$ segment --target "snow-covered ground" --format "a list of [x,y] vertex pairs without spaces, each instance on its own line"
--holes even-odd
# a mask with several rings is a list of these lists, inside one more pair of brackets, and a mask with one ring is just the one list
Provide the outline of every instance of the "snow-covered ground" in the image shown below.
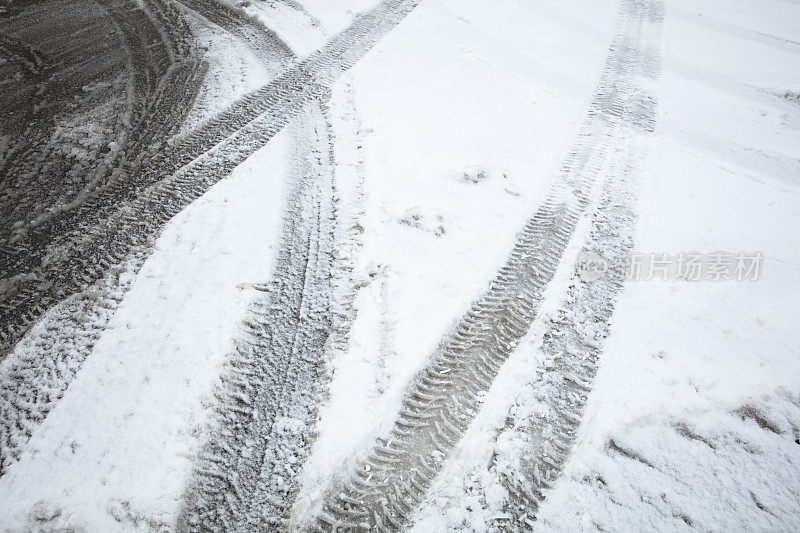
[[[355,302],[356,313],[348,352],[332,362],[335,377],[330,386],[332,398],[320,412],[319,435],[306,468],[297,511],[301,516],[330,480],[383,430],[391,426],[409,382],[436,347],[443,333],[486,287],[514,244],[515,236],[538,203],[557,170],[587,105],[603,62],[605,49],[592,39],[576,42],[576,36],[551,19],[542,19],[535,7],[517,3],[435,2],[423,2],[399,28],[353,69],[351,82],[360,119],[366,196],[363,243],[355,264],[356,276],[363,281]],[[576,9],[575,16],[598,21],[597,36],[613,27],[614,5],[594,5],[592,10]],[[558,71],[559,57],[569,57]]]
[[[796,95],[800,84],[800,36],[797,4],[782,2],[747,3],[673,2],[667,6],[659,125],[655,159],[643,184],[636,249],[648,252],[763,253],[762,271],[757,281],[657,281],[629,283],[620,301],[587,412],[581,438],[561,484],[552,492],[539,517],[547,529],[601,528],[605,529],[796,530],[800,527],[800,336],[792,318],[799,312],[795,289],[800,285],[800,248],[798,244],[800,177],[800,133]],[[608,450],[611,441],[628,454]]]
[[[800,85],[800,48],[797,27],[786,23],[798,17],[797,7],[788,3],[735,4],[676,2],[667,4],[656,150],[642,181],[636,250],[676,256],[682,252],[764,254],[758,281],[716,281],[652,280],[627,283],[619,302],[581,428],[580,437],[562,476],[540,509],[538,530],[796,530],[800,525],[800,362],[796,356],[800,340],[792,319],[797,313],[796,287],[800,281],[797,234],[800,167],[797,101],[792,96]],[[485,468],[494,453],[508,453],[493,441],[505,421],[500,417],[498,429],[483,431],[484,440],[470,445],[471,454],[447,472],[464,478],[442,476],[429,508],[423,510],[420,531],[452,527],[482,529],[498,511],[476,508],[482,498],[502,499],[503,491]],[[520,360],[537,361],[534,340],[516,355]],[[502,404],[514,398],[506,393],[492,397]]]
[[282,134],[236,169],[232,175],[170,222],[84,365],[62,399],[35,432],[19,460],[0,480],[0,513],[4,527],[19,531],[31,527],[28,518],[50,519],[57,515],[59,527],[99,531],[134,528],[155,529],[172,523],[213,399],[210,394],[225,357],[230,353],[241,317],[256,293],[248,285],[268,281],[282,211],[282,186],[286,165],[285,138]]
[[[614,530],[800,530],[800,333],[795,325],[800,284],[800,4],[785,0],[668,1],[659,34],[660,76],[650,81],[658,101],[655,131],[638,133],[651,150],[635,167],[636,252],[762,255],[756,281],[661,279],[626,281],[619,295],[576,438],[558,477],[535,512],[535,529],[559,531]],[[487,289],[556,179],[593,102],[621,13],[615,1],[424,0],[332,87],[326,106],[331,127],[337,203],[334,239],[333,335],[322,357],[322,391],[288,523],[291,528],[306,527],[336,484],[394,424],[408,389],[452,327]],[[216,401],[213,393],[257,284],[269,282],[284,212],[293,129],[291,124],[168,224],[72,383],[0,479],[0,529],[14,531],[59,527],[97,531],[172,530]],[[536,391],[553,363],[541,345],[575,283],[574,266],[594,219],[582,219],[543,298],[538,318],[499,372],[469,428],[434,479],[408,528],[419,531],[503,529],[511,500],[500,464],[516,464],[528,453],[521,415],[548,411],[547,399]],[[301,58],[322,46],[375,0],[251,1],[241,6],[274,32]],[[256,58],[239,43],[206,32],[210,73],[191,124],[268,80]]]

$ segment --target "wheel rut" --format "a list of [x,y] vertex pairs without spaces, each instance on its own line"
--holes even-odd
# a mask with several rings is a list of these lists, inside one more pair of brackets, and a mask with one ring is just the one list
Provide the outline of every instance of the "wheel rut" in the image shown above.
[[[544,404],[548,407],[535,413],[518,414],[515,407],[510,408],[504,431],[517,435],[527,446],[519,452],[512,465],[494,456],[490,469],[506,489],[509,498],[505,507],[506,517],[494,521],[500,529],[525,529],[533,527],[539,507],[547,492],[559,477],[573,447],[598,366],[605,338],[609,335],[614,308],[622,291],[629,255],[632,251],[637,212],[636,192],[643,162],[649,152],[652,136],[633,134],[626,151],[620,154],[610,178],[605,183],[582,249],[602,258],[608,267],[605,275],[595,280],[583,281],[579,273],[573,274],[566,296],[556,316],[549,323],[544,333],[541,352],[546,364],[546,370],[539,372],[535,380],[527,384],[522,402]],[[641,30],[643,38],[652,43],[660,42],[660,22],[663,18],[663,6],[656,2],[645,4],[649,24]],[[660,51],[657,45],[646,50],[647,77],[656,77],[660,69]],[[655,97],[645,111],[647,123],[655,122]]]
[[306,428],[316,403],[315,385],[324,346],[331,332],[329,290],[333,251],[333,165],[328,127],[321,106],[310,103],[290,128],[297,129],[289,195],[286,204],[282,237],[271,282],[256,288],[263,293],[252,305],[243,324],[243,330],[216,394],[218,404],[208,440],[199,454],[178,523],[178,530],[199,530],[253,531],[280,527],[285,520],[295,489],[294,480],[304,457]]
[[[657,62],[650,56],[654,47],[652,30],[663,18],[663,7],[656,1],[626,0],[621,4],[617,36],[611,44],[604,70],[585,119],[558,176],[543,203],[521,231],[513,250],[488,290],[453,327],[410,386],[390,434],[378,438],[375,445],[340,482],[334,482],[307,528],[314,531],[357,530],[401,530],[425,496],[431,483],[480,408],[483,395],[488,391],[502,364],[515,349],[537,315],[548,283],[553,277],[579,221],[590,216],[593,205],[606,206],[601,198],[604,186],[615,190],[619,180],[632,170],[625,163],[638,148],[636,138],[653,130],[655,118],[655,97],[647,90],[656,73]],[[586,386],[584,381],[576,377],[576,386]],[[574,411],[564,411],[566,416],[575,416]],[[528,472],[535,472],[535,465],[529,465]]]
[[[298,485],[298,474],[308,449],[308,436],[317,402],[318,385],[323,371],[322,357],[326,345],[340,337],[342,332],[332,325],[331,311],[337,304],[330,301],[335,240],[334,203],[337,198],[333,178],[334,163],[330,127],[324,102],[328,99],[327,87],[318,85],[309,96],[300,113],[292,116],[291,127],[300,129],[295,138],[300,147],[295,154],[296,167],[290,178],[292,185],[286,207],[284,233],[271,283],[258,288],[265,294],[253,304],[243,325],[243,331],[217,392],[217,404],[207,440],[197,459],[178,522],[178,530],[217,530],[246,531],[285,528]],[[270,115],[247,127],[240,140],[258,144],[256,132],[261,132],[264,143],[276,132]]]
[[266,86],[247,95],[187,135],[159,146],[154,157],[145,161],[137,175],[121,174],[96,189],[81,205],[34,228],[13,242],[0,245],[4,268],[0,275],[6,282],[0,305],[0,353],[6,352],[50,305],[84,289],[100,277],[108,266],[118,262],[137,246],[145,246],[164,223],[230,172],[232,160],[212,161],[237,145],[237,162],[268,141],[309,103],[325,96],[326,87],[357,62],[387,32],[397,25],[416,4],[416,0],[386,0],[371,10],[357,16],[352,24],[318,51],[288,70]]

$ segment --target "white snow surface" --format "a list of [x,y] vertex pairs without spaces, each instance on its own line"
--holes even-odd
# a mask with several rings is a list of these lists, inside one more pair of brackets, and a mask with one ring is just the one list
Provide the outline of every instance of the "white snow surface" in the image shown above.
[[298,56],[303,57],[320,48],[332,37],[349,25],[357,14],[368,10],[375,6],[376,0],[341,0],[334,2],[323,0],[290,1],[272,0],[256,0],[242,5],[246,12],[256,17],[279,36]]
[[[551,494],[540,515],[545,530],[604,529],[797,530],[800,526],[800,361],[800,336],[794,319],[800,309],[796,293],[800,283],[799,200],[800,189],[800,106],[783,95],[800,90],[800,27],[789,22],[800,20],[800,5],[781,2],[680,2],[667,4],[659,134],[655,162],[644,183],[636,248],[643,251],[761,252],[765,257],[758,282],[631,282],[620,301],[585,420],[582,437],[561,484]],[[609,439],[641,456],[653,466],[605,451]],[[687,425],[701,440],[682,437],[674,427]],[[760,422],[747,411],[759,412]]]
[[222,111],[232,102],[243,95],[264,85],[270,80],[270,76],[256,56],[242,43],[219,27],[213,26],[209,27],[209,23],[200,16],[193,15],[190,19],[201,44],[205,49],[204,60],[209,66],[193,106],[187,116],[181,129],[184,133],[190,131],[202,123],[204,119]]

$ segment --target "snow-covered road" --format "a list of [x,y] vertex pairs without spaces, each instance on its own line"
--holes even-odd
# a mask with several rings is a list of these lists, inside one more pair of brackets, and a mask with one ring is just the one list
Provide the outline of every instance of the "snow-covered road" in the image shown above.
[[0,170],[0,355],[0,531],[175,531],[358,530],[469,531],[800,530],[800,335],[795,325],[800,284],[800,5],[792,1],[586,0],[341,0],[101,0],[51,1],[0,10]]

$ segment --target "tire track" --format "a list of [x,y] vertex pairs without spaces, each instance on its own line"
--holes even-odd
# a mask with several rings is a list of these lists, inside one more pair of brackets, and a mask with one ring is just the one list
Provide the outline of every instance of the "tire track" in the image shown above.
[[[161,143],[177,132],[190,110],[208,66],[200,59],[199,54],[189,43],[191,31],[179,12],[173,5],[162,0],[145,0],[140,7],[134,0],[103,0],[121,30],[127,45],[133,84],[130,97],[131,109],[129,120],[132,125],[125,133],[127,138],[119,155],[77,200],[65,206],[61,211],[68,211],[88,200],[92,190],[103,180],[114,179],[115,175],[136,176],[147,159],[153,159]],[[47,217],[33,221],[33,227],[46,223]]]
[[[353,23],[317,52],[288,70],[268,85],[247,95],[191,133],[170,144],[159,145],[154,158],[143,163],[137,175],[112,180],[100,187],[80,206],[48,221],[3,248],[3,276],[6,287],[0,305],[0,353],[7,352],[49,306],[84,289],[101,277],[107,266],[120,262],[135,246],[145,246],[163,224],[225,175],[239,162],[272,137],[307,104],[324,96],[328,85],[356,63],[386,33],[399,23],[416,4],[418,0],[385,0],[373,9],[357,16]],[[236,153],[231,160],[212,160],[232,151]]]
[[285,214],[282,243],[277,256],[273,281],[259,288],[265,294],[252,305],[244,324],[244,330],[217,393],[218,405],[209,440],[200,453],[178,523],[178,530],[249,531],[280,527],[287,514],[295,488],[295,478],[305,453],[304,436],[316,403],[315,384],[324,346],[331,331],[329,305],[333,244],[333,164],[327,123],[318,104],[310,104],[299,118],[300,132],[295,138],[302,144],[295,157],[295,168]]
[[[508,499],[505,510],[509,518],[496,520],[495,526],[505,529],[532,528],[540,504],[560,474],[574,444],[589,393],[596,374],[604,340],[608,337],[615,305],[622,291],[627,259],[632,251],[636,219],[638,169],[649,151],[650,137],[640,135],[633,138],[630,149],[619,161],[613,178],[606,183],[583,249],[591,251],[604,260],[608,266],[607,274],[594,281],[582,281],[579,274],[574,274],[559,315],[549,325],[544,334],[541,350],[548,368],[529,386],[527,400],[547,404],[546,412],[517,414],[512,406],[503,432],[513,432],[528,444],[513,464],[500,464],[496,454],[490,469],[507,489]],[[646,4],[650,24],[646,31],[652,41],[660,41],[660,23],[664,16],[663,6],[656,1]],[[657,75],[660,70],[660,50],[653,46],[649,51],[648,61],[652,68],[651,75]]]
[[321,25],[320,21],[307,10],[301,3],[294,0],[275,0],[279,3],[285,5],[290,8],[298,12],[304,16],[309,22],[313,27],[320,27]]
[[622,1],[618,34],[611,46],[601,80],[576,141],[546,199],[521,232],[509,259],[498,273],[488,292],[479,299],[444,339],[426,367],[418,374],[406,395],[401,410],[390,434],[381,438],[345,481],[332,486],[308,529],[314,530],[361,529],[400,530],[425,495],[428,487],[480,408],[481,400],[505,360],[516,347],[536,316],[547,284],[551,280],[580,219],[587,216],[587,208],[608,180],[613,189],[620,174],[628,171],[621,163],[636,146],[634,137],[653,128],[655,117],[655,100],[646,91],[647,82],[657,74],[648,58],[652,45],[648,29],[664,18],[661,4],[644,0]]
[[331,134],[331,160],[334,164],[333,173],[333,244],[329,288],[329,304],[327,310],[331,323],[330,332],[325,343],[315,385],[315,397],[317,401],[308,428],[308,435],[303,452],[303,471],[298,474],[294,481],[296,488],[288,515],[289,520],[283,523],[283,530],[298,530],[294,517],[303,514],[304,502],[298,501],[297,496],[303,492],[303,485],[316,483],[303,474],[307,472],[307,459],[317,435],[318,407],[329,398],[329,387],[335,369],[329,364],[335,359],[346,355],[353,323],[356,317],[354,301],[358,293],[358,286],[361,281],[354,271],[354,263],[359,247],[363,246],[363,227],[361,223],[365,213],[363,134],[355,103],[351,79],[348,75],[345,80],[332,87],[331,99],[326,103],[325,116],[328,120],[327,127]]
[[[633,246],[633,236],[636,214],[632,206],[635,202],[629,175],[635,173],[636,155],[632,158],[627,158],[617,166],[618,177],[606,184],[584,249],[594,251],[610,265],[609,273],[601,279],[584,283],[576,273],[570,281],[570,287],[558,315],[548,325],[541,348],[546,368],[534,382],[526,384],[526,394],[520,398],[521,408],[511,407],[503,432],[511,432],[528,445],[512,460],[494,454],[490,470],[507,490],[508,499],[504,510],[508,517],[496,519],[494,525],[505,530],[521,530],[533,527],[539,505],[560,474],[574,443],[596,372],[603,342],[608,335],[615,303],[622,290],[626,259]],[[539,413],[520,413],[529,403],[548,406]]]
[[141,253],[127,264],[110,269],[106,276],[83,292],[66,299],[49,310],[43,318],[20,342],[9,356],[0,365],[0,476],[17,460],[38,425],[44,420],[60,399],[99,339],[134,278],[133,274],[144,262],[147,254]]
[[[132,0],[104,0],[102,4],[108,17],[114,24],[123,44],[121,48],[127,56],[128,86],[128,109],[114,126],[100,125],[104,139],[98,145],[94,154],[74,161],[59,156],[63,140],[48,137],[41,140],[42,148],[29,141],[29,148],[14,159],[6,171],[21,185],[4,191],[8,196],[0,218],[3,236],[12,240],[30,227],[38,226],[59,213],[80,204],[94,187],[109,176],[114,168],[126,165],[128,160],[142,157],[141,153],[158,137],[167,136],[180,124],[197,88],[197,74],[203,75],[201,65],[186,42],[190,32],[173,8],[159,0],[149,0],[141,5]],[[51,185],[54,180],[80,184],[73,194],[58,201],[48,200],[45,209],[30,209],[36,202],[41,203],[43,195],[50,194],[48,187],[35,187],[30,176],[41,173]],[[84,62],[102,52],[96,47],[84,52]],[[51,95],[35,96],[36,106],[41,106]],[[89,117],[90,128],[96,128],[95,117]],[[109,76],[119,77],[122,73],[111,70]],[[90,85],[98,81],[96,77],[85,81]],[[110,140],[117,148],[106,146]],[[79,11],[74,16],[79,17],[84,13]]]
[[280,527],[285,524],[297,488],[299,471],[309,446],[308,440],[325,372],[322,357],[327,345],[341,341],[343,335],[341,319],[332,324],[332,310],[337,303],[330,301],[335,261],[333,242],[340,240],[334,220],[335,205],[339,198],[333,179],[334,160],[330,124],[319,100],[313,100],[294,121],[302,121],[295,180],[285,214],[284,232],[273,281],[263,289],[266,295],[253,304],[244,327],[244,332],[217,395],[219,403],[210,436],[200,455],[178,522],[178,530],[251,530]]
[[[5,239],[15,227],[34,218],[61,200],[70,198],[79,191],[91,169],[91,162],[104,159],[108,152],[93,142],[91,133],[120,125],[114,109],[103,111],[102,107],[123,100],[124,88],[114,80],[124,67],[124,54],[116,38],[108,33],[114,31],[113,23],[101,7],[86,0],[70,3],[56,0],[47,3],[22,5],[15,16],[0,20],[0,32],[7,44],[16,43],[12,49],[33,59],[32,68],[22,79],[4,79],[0,101],[2,129],[10,136],[0,157],[0,237]],[[92,124],[75,124],[87,114],[91,115]],[[35,51],[26,43],[36,43]],[[92,50],[98,50],[98,57],[93,57]]]
[[[15,460],[37,426],[56,404],[88,355],[105,325],[112,315],[132,279],[124,273],[138,269],[147,255],[140,250],[125,264],[106,270],[110,263],[94,267],[101,270],[99,278],[79,292],[50,308],[52,312],[41,328],[22,343],[0,367],[0,475]],[[111,173],[111,168],[125,166],[158,139],[172,134],[188,111],[204,70],[194,56],[194,50],[188,41],[189,33],[178,12],[168,4],[153,0],[140,3],[122,0],[106,0],[105,11],[119,34],[127,60],[121,67],[129,73],[127,107],[122,121],[125,125],[116,140],[122,147],[116,156],[98,163],[93,180],[85,186],[89,189]],[[46,299],[39,304],[42,312],[52,303]],[[10,311],[10,304],[0,299],[0,307]],[[0,281],[0,288],[8,290],[9,280]],[[80,172],[83,167],[75,166],[67,172]],[[80,202],[83,195],[78,195],[74,202]],[[6,329],[0,339],[10,332]]]
[[244,12],[217,0],[178,0],[186,7],[241,40],[253,53],[267,70],[271,76],[275,76],[282,69],[294,58],[294,54],[288,46],[273,32]]
[[[146,248],[140,246],[124,264],[112,266],[103,277],[86,289],[51,308],[45,326],[26,336],[6,363],[0,369],[0,476],[19,455],[38,423],[42,421],[59,400],[89,354],[130,284],[134,275],[148,256]],[[160,91],[159,76],[145,66],[154,63],[144,57],[150,53],[134,43],[146,43],[156,38],[154,30],[147,33],[135,29],[144,12],[136,8],[132,11],[117,5],[115,16],[118,25],[127,27],[122,33],[135,42],[129,45],[131,62],[140,68],[129,68],[138,74],[139,80],[132,80],[131,94],[140,107],[139,120],[145,124],[148,104],[156,99],[150,94]],[[291,54],[285,46],[272,46],[266,43],[264,50],[278,50],[278,56],[269,59],[264,53],[260,57],[268,69],[287,61],[286,53]],[[241,163],[244,159],[243,155],[235,155],[231,159]],[[257,47],[263,44],[250,40],[247,45]],[[170,51],[161,47],[161,57]],[[250,146],[244,153],[250,154],[255,148]],[[175,129],[179,124],[171,124],[170,128]],[[177,46],[171,53],[179,53]]]
[[[62,149],[57,138],[46,141],[40,150],[32,141],[33,148],[12,159],[5,170],[16,182],[4,187],[3,230],[0,234],[7,243],[20,239],[20,234],[52,220],[63,222],[61,215],[81,204],[100,183],[117,173],[136,173],[138,167],[164,138],[174,133],[190,108],[204,70],[188,43],[188,28],[183,23],[178,12],[160,0],[142,2],[107,0],[105,9],[122,37],[130,74],[128,109],[121,121],[125,126],[116,132],[121,135],[102,152],[100,161],[91,156],[74,164],[58,156],[57,151]],[[18,325],[1,320],[0,340],[4,341],[15,330],[17,339],[26,328],[19,326],[30,322],[52,303],[52,295],[42,294],[39,303],[20,301],[18,289],[32,294],[37,273],[30,270],[37,260],[36,244],[23,241],[14,254],[2,254],[2,282],[0,286],[0,307],[4,318],[9,318]],[[31,208],[31,203],[41,204],[43,195],[62,194],[57,188],[39,187],[25,176],[40,174],[48,181],[58,179],[81,183],[82,190],[60,205],[53,204],[38,218],[23,221],[24,216],[35,216],[38,211]],[[44,235],[38,240],[45,246],[50,235]],[[21,286],[15,277],[21,274],[24,281]],[[15,309],[14,296],[23,309]],[[54,231],[62,231],[62,225],[53,225]],[[39,137],[32,133],[31,139],[35,140]],[[119,145],[120,149],[111,148],[113,144]],[[25,215],[16,215],[27,210]]]

